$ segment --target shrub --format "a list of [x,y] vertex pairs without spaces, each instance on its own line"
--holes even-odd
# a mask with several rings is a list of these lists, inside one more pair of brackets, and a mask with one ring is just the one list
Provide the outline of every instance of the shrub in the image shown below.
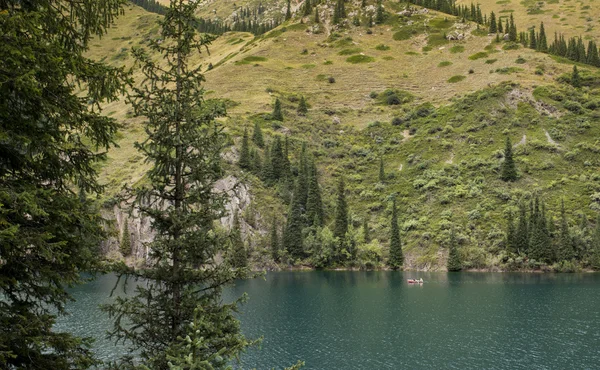
[[368,63],[374,62],[375,60],[374,58],[369,56],[363,55],[354,55],[350,57],[345,60],[349,63],[355,64]]
[[372,99],[376,99],[378,97],[378,93],[373,91],[369,94],[369,97]]
[[444,67],[452,65],[453,63],[449,61],[443,61],[438,64],[438,67]]
[[391,95],[389,95],[386,100],[387,105],[400,105],[401,103],[400,99],[397,95],[393,94]]
[[468,57],[469,60],[476,60],[488,57],[489,54],[486,52],[478,52]]
[[465,48],[463,45],[456,45],[451,48],[450,47],[450,52],[453,53],[460,53],[464,52]]
[[331,76],[328,78],[328,82],[331,84],[335,83],[336,81],[334,77]]
[[385,51],[390,50],[390,46],[384,44],[380,44],[375,47],[376,50]]
[[457,83],[462,81],[466,79],[466,77],[461,75],[456,75],[452,77],[446,82],[451,83]]

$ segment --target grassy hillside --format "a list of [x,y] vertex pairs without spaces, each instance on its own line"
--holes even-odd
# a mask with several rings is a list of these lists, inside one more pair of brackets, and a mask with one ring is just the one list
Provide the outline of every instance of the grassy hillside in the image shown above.
[[[582,66],[586,87],[577,90],[567,83],[573,65],[556,62],[548,55],[495,42],[495,37],[476,31],[475,26],[432,11],[420,11],[407,18],[398,16],[405,4],[384,2],[388,15],[384,24],[370,28],[350,25],[338,28],[329,22],[329,8],[321,4],[322,21],[316,25],[311,17],[295,18],[260,38],[244,33],[228,33],[218,38],[207,53],[199,55],[195,62],[214,67],[206,72],[206,96],[227,99],[230,117],[224,123],[232,139],[227,169],[252,185],[253,207],[244,216],[249,224],[265,231],[272,217],[287,211],[285,188],[266,186],[257,176],[241,172],[234,162],[243,128],[260,124],[269,142],[276,134],[289,136],[292,163],[298,158],[302,143],[306,143],[318,163],[328,224],[334,220],[336,178],[342,175],[346,178],[352,224],[358,230],[365,219],[370,223],[373,237],[381,241],[375,252],[380,260],[386,260],[391,196],[397,194],[407,268],[444,269],[450,230],[456,228],[466,268],[529,268],[527,263],[503,252],[506,214],[538,193],[546,202],[550,214],[557,217],[561,198],[565,200],[571,226],[577,231],[583,215],[591,228],[600,202],[599,149],[596,142],[600,129],[597,124],[600,111],[595,68]],[[141,181],[146,170],[132,144],[144,138],[140,120],[131,118],[131,109],[122,101],[106,107],[105,112],[125,123],[119,148],[112,151],[102,169],[102,180],[109,185],[107,199],[118,192],[123,184]],[[156,17],[132,5],[107,37],[94,43],[90,55],[116,65],[131,66],[129,47],[142,46],[146,37],[157,37]],[[508,184],[498,179],[506,136],[513,141],[520,180]],[[265,264],[268,257],[266,236],[252,242],[255,261]],[[285,119],[281,124],[267,119],[275,98],[282,100]],[[207,9],[227,17],[230,1],[207,2]],[[542,20],[528,16],[523,4],[514,5],[517,24]],[[311,108],[305,117],[295,113],[300,95],[306,98]],[[404,98],[396,105],[388,105],[389,90]],[[446,41],[444,34],[464,34],[464,41]],[[386,179],[379,182],[379,160],[383,157]],[[508,4],[481,5],[486,12]],[[348,4],[350,19],[359,9]],[[577,29],[579,21],[569,24]],[[591,230],[586,237],[591,244]]]

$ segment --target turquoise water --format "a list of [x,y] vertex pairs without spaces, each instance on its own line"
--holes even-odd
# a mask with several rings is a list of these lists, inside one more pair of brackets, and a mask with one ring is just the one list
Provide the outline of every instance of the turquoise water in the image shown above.
[[[250,337],[265,337],[261,348],[250,349],[242,358],[241,368],[281,368],[300,359],[306,362],[306,369],[486,368],[491,369],[579,369],[600,367],[600,274],[550,275],[532,274],[458,273],[342,272],[269,272],[266,278],[240,282],[225,292],[226,301],[247,292],[251,300],[243,307],[241,316],[243,332]],[[109,301],[108,295],[116,279],[109,275],[73,290],[76,302],[70,305],[71,317],[60,321],[57,328],[97,338],[96,349],[100,359],[113,359],[124,350],[103,338],[111,322],[96,308],[97,304]],[[406,284],[407,277],[422,277],[426,284],[414,286]]]

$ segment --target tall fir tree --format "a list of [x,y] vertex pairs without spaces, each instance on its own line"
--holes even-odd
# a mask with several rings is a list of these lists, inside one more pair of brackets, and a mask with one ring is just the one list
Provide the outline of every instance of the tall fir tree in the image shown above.
[[516,25],[514,21],[513,13],[511,13],[510,18],[510,22],[509,29],[508,34],[509,32],[509,40],[513,42],[516,42],[518,37],[518,34]]
[[287,6],[285,16],[285,20],[290,20],[292,18],[291,5],[291,0],[287,0]]
[[517,232],[515,228],[514,216],[512,211],[509,210],[507,214],[507,228],[505,245],[507,253],[515,253],[517,249],[516,245],[517,243],[516,238],[517,240]]
[[390,229],[390,236],[389,259],[388,264],[391,268],[395,270],[403,267],[404,261],[404,257],[402,249],[402,245],[400,236],[400,232],[398,224],[398,219],[396,199],[394,198],[392,206],[392,213]]
[[317,25],[318,24],[320,23],[320,19],[319,10],[317,6],[315,6],[314,21]]
[[274,104],[273,112],[272,113],[271,118],[274,120],[278,121],[282,121],[284,120],[282,111],[281,104],[280,100],[277,98]]
[[280,247],[278,227],[277,219],[274,215],[272,222],[269,243],[271,254],[273,261],[278,262],[280,261]]
[[489,33],[493,33],[494,34],[498,32],[497,24],[496,20],[496,16],[494,12],[491,12],[490,16],[489,27]]
[[304,16],[310,16],[312,13],[312,5],[311,0],[305,0],[304,9]]
[[558,245],[557,252],[557,259],[560,261],[570,261],[574,256],[574,252],[571,235],[568,224],[564,202],[564,198],[561,202],[561,217],[559,235]]
[[306,217],[309,225],[318,227],[322,227],[324,222],[324,213],[321,192],[318,179],[318,171],[313,157],[311,159],[308,170],[308,190],[306,210]]
[[520,254],[528,253],[529,247],[529,221],[527,213],[527,208],[525,202],[521,202],[519,205],[519,216],[518,225],[515,237],[515,244],[516,252]]
[[303,236],[302,232],[304,223],[303,211],[304,212],[301,196],[302,191],[298,180],[296,183],[296,188],[293,195],[287,220],[287,222],[284,234],[284,247],[292,259],[304,258]]
[[229,238],[230,238],[230,252],[231,265],[235,268],[244,268],[248,266],[248,255],[243,238],[242,239],[241,227],[238,210],[235,210],[233,218],[233,223],[231,229]]
[[547,52],[548,50],[548,46],[547,39],[543,22],[541,22],[539,36],[539,41],[536,49],[542,52]]
[[538,48],[537,36],[535,31],[535,27],[533,27],[530,29],[529,36],[529,47],[532,49],[537,50]]
[[265,143],[264,144],[264,139],[263,135],[262,130],[258,122],[256,122],[254,126],[253,134],[252,136],[252,140],[258,147],[263,148]]
[[512,145],[511,141],[509,137],[507,137],[505,142],[504,159],[501,169],[501,179],[506,182],[513,182],[517,180],[517,175],[516,166],[514,161],[512,149]]
[[383,23],[385,20],[385,11],[383,5],[382,0],[377,0],[376,15],[375,22],[378,24],[383,24]]
[[125,219],[124,224],[124,228],[121,240],[120,246],[120,250],[121,254],[125,257],[130,256],[132,251],[131,240],[131,236],[129,230],[128,221],[129,220]]
[[456,272],[462,270],[462,260],[458,248],[458,244],[455,233],[454,229],[452,229],[450,237],[449,246],[447,265],[447,270],[450,272]]
[[252,165],[251,160],[250,150],[247,130],[245,127],[244,131],[240,150],[240,154],[238,164],[242,169],[250,169]]
[[[135,49],[133,53],[146,79],[133,88],[129,99],[136,115],[146,117],[145,130],[147,138],[136,146],[153,166],[147,171],[148,183],[130,191],[135,195],[135,206],[141,216],[150,218],[155,235],[154,240],[146,245],[149,250],[149,257],[143,270],[123,266],[120,274],[145,281],[130,295],[115,298],[114,302],[104,307],[114,321],[111,337],[125,343],[137,356],[135,365],[156,369],[168,369],[174,354],[190,360],[189,368],[209,367],[223,368],[248,344],[234,315],[236,303],[226,305],[222,303],[221,292],[224,285],[246,276],[247,269],[232,269],[228,263],[216,263],[217,256],[225,252],[226,243],[213,226],[224,214],[225,195],[214,192],[214,184],[222,176],[220,155],[224,140],[222,129],[215,119],[225,114],[225,108],[204,105],[201,66],[190,63],[191,56],[210,44],[213,37],[197,32],[195,15],[200,3],[181,0],[172,0],[165,17],[158,21],[161,28],[160,37],[148,41],[149,48],[166,63],[160,65],[142,49]],[[203,347],[181,348],[181,339],[189,335],[199,336],[205,339]],[[198,312],[205,312],[208,321],[199,332],[191,332],[190,325],[194,322]],[[130,358],[123,358],[123,366],[133,366]]]
[[308,106],[304,96],[301,96],[299,104],[297,109],[297,113],[302,116],[305,116],[308,112]]
[[0,173],[0,325],[0,369],[86,369],[96,363],[89,348],[90,342],[65,332],[60,332],[53,326],[57,317],[65,315],[65,304],[72,298],[66,287],[83,282],[81,272],[93,270],[97,267],[100,241],[106,236],[102,229],[103,222],[95,205],[86,199],[102,192],[103,188],[97,181],[97,166],[106,156],[106,151],[113,146],[118,125],[113,119],[100,114],[101,106],[116,99],[123,91],[124,72],[85,56],[91,40],[104,35],[126,3],[121,0],[39,1],[9,1],[0,1]]
[[366,216],[363,221],[362,229],[363,235],[364,243],[367,244],[371,242],[371,236],[367,218]]
[[334,228],[333,232],[335,237],[340,239],[342,245],[345,238],[346,234],[348,230],[348,207],[346,199],[345,188],[345,182],[343,177],[340,177],[338,184],[337,191],[337,195],[336,208]]
[[596,223],[592,240],[592,249],[590,259],[590,264],[593,269],[600,270],[600,216],[599,214],[596,220]]

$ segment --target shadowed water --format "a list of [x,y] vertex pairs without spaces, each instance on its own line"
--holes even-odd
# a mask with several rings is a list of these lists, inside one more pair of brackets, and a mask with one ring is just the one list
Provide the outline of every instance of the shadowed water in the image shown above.
[[[281,368],[300,359],[306,362],[306,369],[486,368],[491,369],[598,368],[600,361],[600,274],[552,275],[530,274],[457,273],[343,272],[309,272],[269,272],[266,278],[239,282],[236,286],[226,290],[224,300],[229,301],[247,291],[251,300],[243,306],[241,318],[243,331],[249,337],[265,336],[260,349],[250,349],[242,358],[241,368]],[[115,358],[122,350],[102,337],[110,325],[109,319],[96,308],[97,304],[109,301],[108,295],[116,279],[109,275],[72,291],[77,301],[70,306],[72,317],[59,321],[58,329],[98,338],[95,348],[102,359]],[[426,284],[413,286],[406,284],[407,277],[422,277]]]

